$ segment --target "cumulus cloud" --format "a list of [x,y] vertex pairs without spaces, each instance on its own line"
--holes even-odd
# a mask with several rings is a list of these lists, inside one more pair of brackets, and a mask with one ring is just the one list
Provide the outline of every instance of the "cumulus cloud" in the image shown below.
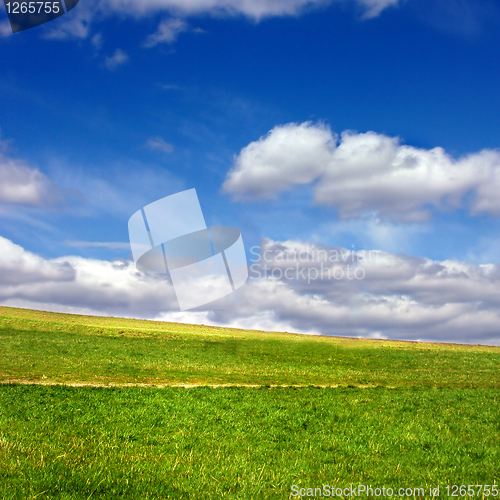
[[270,197],[299,185],[313,185],[315,203],[338,208],[341,218],[351,218],[375,211],[391,220],[416,221],[426,220],[430,214],[428,207],[446,210],[467,206],[472,214],[485,213],[500,217],[500,199],[497,195],[500,188],[500,150],[485,150],[454,159],[441,148],[427,150],[401,144],[401,139],[371,132],[361,133],[346,131],[338,138],[326,125],[307,122],[300,124],[288,124],[276,127],[263,137],[242,149],[224,183],[223,191],[234,194],[235,198]]
[[180,33],[188,29],[188,24],[184,20],[178,19],[166,19],[161,21],[156,32],[148,36],[144,44],[145,47],[150,48],[157,46],[159,44],[166,43],[170,44],[176,41]]
[[7,157],[0,151],[0,203],[7,204],[19,204],[31,206],[50,206],[55,203],[63,201],[65,197],[62,191],[56,186],[41,172],[24,161]]
[[113,55],[105,57],[105,65],[108,69],[112,71],[125,64],[129,61],[129,57],[121,48],[117,48],[113,54]]
[[26,251],[21,247],[4,238],[0,237],[0,254],[2,257],[0,260],[0,281],[3,287],[31,285],[37,283],[70,281],[74,279],[74,270],[69,263],[63,260],[58,262],[50,262],[30,252]]
[[174,290],[169,281],[160,275],[139,274],[132,262],[116,260],[112,262],[71,256],[48,260],[27,251],[0,236],[0,250],[3,256],[0,266],[0,304],[51,310],[191,322],[273,330],[282,330],[331,335],[491,344],[500,346],[500,265],[478,265],[451,260],[441,261],[380,252],[353,252],[346,249],[321,246],[299,241],[263,241],[259,249],[251,248],[250,279],[243,287],[223,300],[195,311],[179,312]]
[[315,126],[309,123],[297,124],[289,124],[274,128],[267,136],[246,146],[236,158],[235,165],[224,184],[224,191],[242,195],[269,197],[281,192],[289,190],[296,185],[311,183],[320,176],[331,159],[336,146],[336,138],[326,126],[320,124]]
[[334,335],[349,335],[362,337],[500,344],[500,266],[491,264],[477,265],[452,260],[438,261],[378,251],[353,252],[346,249],[317,246],[298,241],[277,242],[269,240],[263,242],[259,254],[261,260],[254,256],[250,266],[250,284],[242,289],[238,301],[229,309],[214,312],[214,319],[238,325],[244,319],[248,326],[254,318],[257,322],[263,314],[274,317],[277,322],[287,322],[296,331]]
[[4,238],[0,237],[0,249],[2,256],[0,267],[0,301],[4,304],[28,304],[33,307],[39,307],[59,311],[91,311],[95,314],[120,315],[143,317],[154,317],[161,312],[177,307],[175,294],[169,282],[156,276],[141,275],[132,263],[119,261],[110,262],[73,256],[47,260],[33,254]]

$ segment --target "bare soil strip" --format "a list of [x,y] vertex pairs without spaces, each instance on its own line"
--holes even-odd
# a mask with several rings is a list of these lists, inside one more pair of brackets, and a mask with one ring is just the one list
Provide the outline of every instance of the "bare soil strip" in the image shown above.
[[[366,389],[383,387],[379,385],[342,385],[338,384],[328,385],[315,385],[317,384],[303,385],[271,384],[221,384],[199,383],[184,384],[174,383],[166,383],[162,384],[154,383],[149,384],[143,383],[116,383],[112,382],[106,383],[74,382],[40,381],[30,381],[13,379],[9,380],[0,381],[0,385],[17,385],[50,386],[84,387],[101,388],[126,388],[131,387],[154,388],[196,388],[200,387],[219,388],[300,388],[319,388],[323,389],[330,388],[351,388]],[[387,389],[396,389],[392,386],[382,386]]]

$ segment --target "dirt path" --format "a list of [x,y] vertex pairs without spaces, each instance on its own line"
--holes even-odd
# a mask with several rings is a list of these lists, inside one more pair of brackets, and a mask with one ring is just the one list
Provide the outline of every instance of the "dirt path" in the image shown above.
[[[344,388],[348,387],[337,384],[335,385],[310,385],[250,384],[222,384],[200,383],[190,384],[170,383],[160,384],[154,383],[150,384],[142,383],[116,383],[112,382],[106,383],[76,382],[40,381],[30,381],[13,379],[0,381],[0,385],[18,385],[51,386],[82,387],[105,388],[125,388],[132,387],[155,388],[196,388],[200,387],[221,388],[323,388]],[[366,389],[380,387],[380,386],[352,385],[348,386],[360,389]],[[386,387],[385,388],[393,389],[396,387]]]

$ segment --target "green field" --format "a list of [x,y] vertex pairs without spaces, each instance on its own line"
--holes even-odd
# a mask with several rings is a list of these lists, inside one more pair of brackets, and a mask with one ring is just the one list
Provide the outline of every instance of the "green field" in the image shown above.
[[[425,488],[425,497],[430,497],[428,488],[440,485],[440,497],[446,497],[446,485],[498,484],[500,480],[500,348],[322,337],[251,331],[136,320],[57,314],[1,307],[0,316],[0,498],[123,499],[174,498],[212,499],[223,498],[312,498],[291,495],[293,485],[304,487],[367,485],[391,488]],[[487,498],[482,491],[474,498]]]

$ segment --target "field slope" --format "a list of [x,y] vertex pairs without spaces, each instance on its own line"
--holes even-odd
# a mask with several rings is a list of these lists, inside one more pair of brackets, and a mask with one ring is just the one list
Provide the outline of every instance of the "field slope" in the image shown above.
[[303,487],[366,485],[425,489],[426,498],[430,487],[440,485],[440,497],[446,497],[446,485],[498,484],[500,476],[500,348],[322,337],[125,319],[69,315],[0,307],[0,498],[131,498],[292,498],[292,485]]
[[0,381],[104,385],[266,385],[386,387],[469,387],[500,388],[500,348],[494,347],[370,340],[252,331],[183,324],[60,314],[0,307],[0,339],[2,350],[0,361]]

